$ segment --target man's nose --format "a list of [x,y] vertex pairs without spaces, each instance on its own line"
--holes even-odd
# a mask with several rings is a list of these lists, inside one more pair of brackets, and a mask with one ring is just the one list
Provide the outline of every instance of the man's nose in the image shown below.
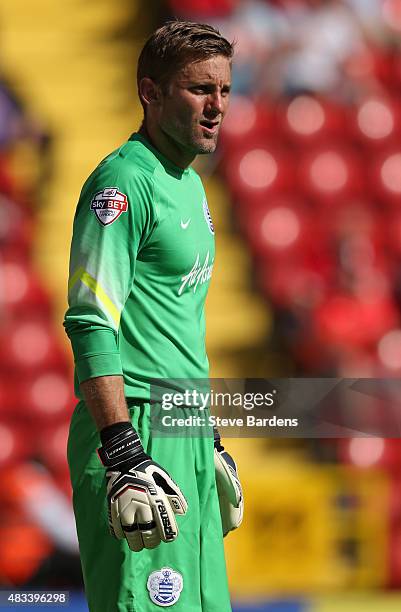
[[216,115],[222,113],[223,111],[223,99],[220,91],[216,91],[216,92],[211,93],[209,97],[208,98],[208,105],[209,109],[215,113]]

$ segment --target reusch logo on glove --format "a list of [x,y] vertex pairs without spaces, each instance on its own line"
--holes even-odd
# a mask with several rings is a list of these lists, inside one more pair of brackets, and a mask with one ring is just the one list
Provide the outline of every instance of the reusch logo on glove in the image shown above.
[[177,534],[172,527],[166,508],[164,504],[161,500],[157,500],[156,504],[163,524],[166,536],[168,540],[175,538]]
[[100,223],[104,226],[110,225],[119,218],[122,213],[127,211],[128,207],[128,199],[126,195],[118,190],[118,189],[114,187],[112,188],[106,188],[96,193],[91,202],[90,208],[94,213]]

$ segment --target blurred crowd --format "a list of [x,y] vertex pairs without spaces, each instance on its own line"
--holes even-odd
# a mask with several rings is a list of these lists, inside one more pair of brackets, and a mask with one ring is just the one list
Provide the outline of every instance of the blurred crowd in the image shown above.
[[275,335],[270,340],[292,357],[286,373],[336,376],[397,376],[401,371],[400,325],[401,291],[401,109],[398,97],[401,89],[401,3],[397,0],[223,0],[219,2],[170,0],[170,6],[175,15],[213,22],[228,38],[237,40],[237,52],[234,64],[232,105],[223,130],[219,167],[231,191],[237,225],[242,232],[253,255],[257,283],[275,312]]
[[81,585],[75,527],[70,500],[70,486],[65,457],[68,422],[74,403],[69,359],[64,352],[52,321],[53,303],[44,280],[35,268],[33,250],[38,210],[49,170],[50,138],[43,126],[31,116],[9,83],[0,81],[0,399],[0,585],[11,587],[21,585],[42,586]]
[[228,39],[237,41],[234,67],[233,92],[252,96],[265,94],[270,97],[291,96],[303,92],[321,93],[339,101],[349,101],[367,91],[380,91],[382,87],[376,76],[380,69],[386,70],[382,58],[397,52],[401,27],[401,10],[398,0],[218,0],[214,2],[207,0],[170,0],[169,4],[173,14],[180,17],[206,21],[216,26]]

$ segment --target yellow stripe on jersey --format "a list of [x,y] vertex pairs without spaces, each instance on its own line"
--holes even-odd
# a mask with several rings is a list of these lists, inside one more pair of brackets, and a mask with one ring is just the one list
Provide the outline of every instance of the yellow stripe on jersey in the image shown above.
[[75,271],[70,280],[68,285],[68,289],[70,292],[79,280],[88,287],[102,303],[115,322],[117,327],[119,326],[120,318],[120,312],[99,283],[81,266]]

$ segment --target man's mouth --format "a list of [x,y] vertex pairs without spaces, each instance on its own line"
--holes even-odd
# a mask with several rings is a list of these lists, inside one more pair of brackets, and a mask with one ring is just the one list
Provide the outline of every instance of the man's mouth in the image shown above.
[[219,127],[219,121],[217,120],[211,121],[213,120],[202,120],[201,119],[200,124],[204,130],[211,134],[216,133]]

